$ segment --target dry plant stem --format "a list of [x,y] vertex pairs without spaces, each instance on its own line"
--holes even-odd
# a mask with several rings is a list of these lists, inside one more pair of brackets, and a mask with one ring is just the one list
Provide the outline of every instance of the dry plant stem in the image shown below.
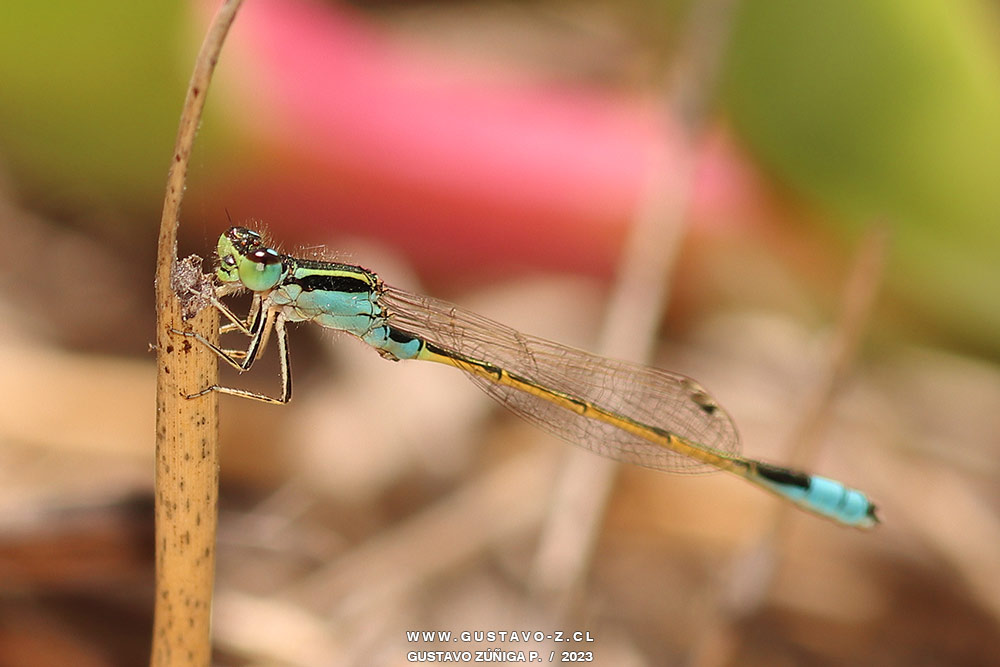
[[[789,458],[796,467],[811,468],[821,434],[832,410],[833,401],[852,367],[881,285],[889,241],[888,227],[879,221],[871,226],[864,237],[842,295],[841,311],[828,351],[823,373],[810,392],[789,444]],[[721,585],[720,600],[708,618],[703,621],[700,639],[694,649],[690,663],[702,667],[732,664],[739,648],[738,621],[753,614],[764,602],[779,567],[776,544],[790,514],[797,511],[784,503],[777,507],[772,521],[761,533],[756,543],[735,559],[728,579]]]
[[[603,355],[640,361],[648,359],[660,318],[666,306],[668,276],[683,234],[690,170],[688,165],[669,171],[660,163],[649,167],[649,194],[631,232],[622,272],[610,298],[599,348]],[[590,452],[575,448],[568,451],[554,491],[552,507],[544,525],[539,548],[532,566],[531,582],[536,594],[544,596],[555,613],[562,614],[571,608],[589,569],[592,554],[619,466],[616,462],[595,456]],[[637,294],[643,294],[641,303],[634,298]]]
[[832,408],[832,402],[852,368],[880,288],[890,239],[888,227],[884,222],[877,222],[868,227],[841,298],[842,306],[836,329],[828,351],[828,360],[824,368],[824,374],[815,386],[807,401],[800,420],[790,439],[790,463],[796,467],[810,468],[819,443],[819,437],[824,429]]
[[[701,133],[722,52],[726,44],[735,0],[710,0],[697,4],[689,21],[685,39],[665,87],[663,111],[668,118],[681,120],[680,136],[673,148],[673,160],[667,159],[667,147],[659,147],[648,170],[648,180],[620,263],[619,274],[607,310],[600,351],[607,356],[642,362],[650,357],[659,323],[667,307],[669,277],[683,236],[693,175],[694,144]],[[585,577],[619,464],[574,449],[567,456],[567,463],[558,482],[551,511],[541,537],[541,543],[533,565],[532,584],[537,593],[547,596],[557,614],[568,610]]]
[[184,104],[168,179],[159,233],[155,289],[157,316],[157,369],[155,487],[156,550],[156,587],[151,664],[157,667],[169,665],[209,665],[211,661],[210,619],[214,570],[218,488],[218,400],[214,392],[193,401],[184,397],[217,382],[217,359],[203,346],[193,345],[169,331],[189,326],[211,340],[218,335],[218,313],[207,308],[185,324],[180,301],[171,283],[176,259],[177,229],[189,158],[204,104],[205,94],[225,37],[241,0],[227,0],[218,11],[197,58]]

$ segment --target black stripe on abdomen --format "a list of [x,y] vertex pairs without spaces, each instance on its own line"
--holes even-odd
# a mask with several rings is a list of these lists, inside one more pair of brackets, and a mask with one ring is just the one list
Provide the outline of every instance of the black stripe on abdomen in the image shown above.
[[805,489],[809,489],[811,485],[810,476],[801,472],[760,462],[755,462],[757,470],[760,476],[769,481],[779,484],[791,486],[796,486]]

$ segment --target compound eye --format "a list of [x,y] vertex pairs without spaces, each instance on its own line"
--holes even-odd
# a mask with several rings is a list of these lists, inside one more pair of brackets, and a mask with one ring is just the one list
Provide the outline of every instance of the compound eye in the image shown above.
[[274,288],[280,282],[283,271],[283,267],[280,254],[275,250],[267,248],[258,248],[245,256],[239,267],[239,277],[244,286],[255,292],[264,291]]
[[262,264],[266,266],[274,264],[280,263],[281,259],[279,254],[275,250],[268,248],[261,248],[250,253],[249,258],[253,261]]

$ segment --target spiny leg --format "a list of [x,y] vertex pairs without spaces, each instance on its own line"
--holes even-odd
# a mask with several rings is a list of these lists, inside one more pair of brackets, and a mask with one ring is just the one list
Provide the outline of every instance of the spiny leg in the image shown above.
[[196,332],[171,329],[172,332],[189,338],[193,338],[213,351],[219,357],[241,373],[251,368],[266,343],[271,331],[272,327],[277,331],[282,380],[282,393],[280,399],[246,390],[213,385],[193,394],[187,395],[187,399],[193,399],[213,391],[239,396],[268,403],[288,403],[291,393],[289,354],[284,318],[268,307],[267,303],[258,295],[254,295],[254,300],[246,322],[241,321],[228,307],[216,298],[211,300],[216,307],[231,323],[220,327],[220,333],[237,330],[250,336],[247,350],[234,350],[222,348]]
[[255,331],[255,326],[259,326],[261,321],[259,315],[261,311],[262,299],[258,294],[254,294],[252,304],[245,320],[242,319],[237,315],[224,303],[214,293],[208,297],[209,302],[230,322],[222,325],[219,330],[220,334],[235,331],[239,331],[245,335],[250,336],[254,335]]
[[[249,351],[224,349],[216,345],[200,334],[195,332],[176,329],[171,329],[172,333],[194,339],[206,347],[212,350],[216,355],[238,371],[242,372],[248,369],[254,361],[253,357],[249,356]],[[256,346],[256,339],[260,337],[260,333],[251,340],[251,348]],[[190,398],[202,395],[205,391],[187,397]]]
[[[236,315],[226,304],[222,302],[214,292],[206,294],[191,290],[206,300],[220,312],[229,322],[219,327],[219,335],[237,331],[252,338],[257,334],[257,329],[264,322],[259,316],[261,312],[261,297],[255,293],[252,303],[245,320]],[[172,333],[194,338],[214,351],[220,357],[232,366],[241,372],[248,369],[253,362],[253,358],[248,355],[248,351],[228,348],[221,348],[204,339],[201,335],[177,329],[171,329]],[[249,358],[249,363],[245,362]]]
[[[284,319],[280,314],[274,318],[273,326],[276,335],[279,354],[282,383],[281,396],[276,398],[247,390],[216,385],[210,386],[195,394],[187,396],[187,398],[195,398],[206,394],[212,391],[250,399],[271,404],[287,404],[291,396],[290,358]],[[209,346],[221,356],[221,350],[209,343]],[[261,338],[268,327],[257,334],[256,338]]]
[[[255,296],[255,303],[251,310],[253,321],[248,327],[236,319],[232,322],[237,328],[249,335],[250,339],[247,350],[234,350],[221,348],[196,332],[172,329],[173,333],[192,338],[214,351],[219,357],[241,373],[250,369],[257,357],[269,333],[270,323],[270,312]],[[235,318],[231,311],[220,302],[217,302],[221,312]],[[228,326],[220,327],[220,334]]]
[[186,291],[192,295],[207,301],[230,322],[223,325],[219,328],[219,333],[226,333],[237,330],[248,336],[253,335],[252,324],[256,319],[261,303],[261,296],[254,293],[252,304],[245,319],[235,314],[232,309],[220,300],[220,294],[230,293],[222,286],[212,290],[204,290],[189,286]]
[[[245,321],[241,320],[230,308],[213,295],[210,301],[230,322],[221,326],[219,330],[220,335],[236,331],[253,338],[258,328],[264,323],[265,319],[260,317],[262,298],[255,293],[252,304]],[[228,357],[239,360],[244,360],[250,358],[247,350],[243,350],[227,348],[222,348]],[[247,370],[253,361],[245,366],[241,363],[239,370]]]

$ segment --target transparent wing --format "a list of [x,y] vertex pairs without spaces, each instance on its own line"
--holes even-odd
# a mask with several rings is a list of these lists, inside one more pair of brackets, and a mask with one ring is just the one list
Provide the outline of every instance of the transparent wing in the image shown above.
[[[386,286],[378,298],[393,327],[461,355],[492,364],[553,390],[567,394],[645,425],[659,427],[703,447],[727,456],[739,454],[740,440],[730,416],[696,383],[684,375],[605,358],[518,332],[506,326],[443,301]],[[537,396],[469,373],[469,377],[485,392],[523,418],[560,437],[615,460],[673,472],[703,472],[715,469],[612,425],[582,416]]]

